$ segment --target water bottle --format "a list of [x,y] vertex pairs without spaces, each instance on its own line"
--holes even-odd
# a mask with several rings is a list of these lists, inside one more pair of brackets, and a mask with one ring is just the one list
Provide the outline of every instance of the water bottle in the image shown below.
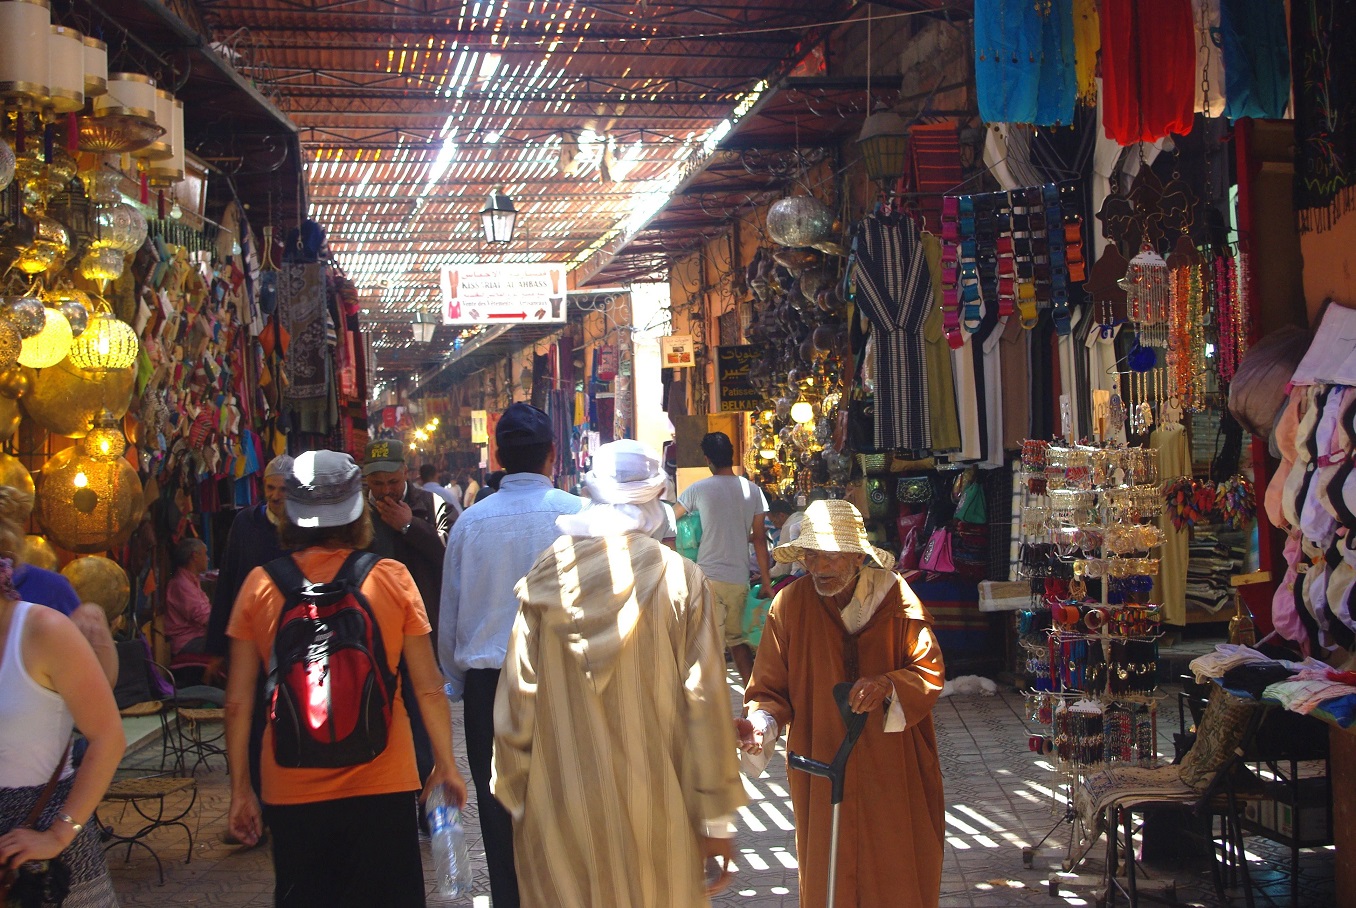
[[456,898],[468,894],[471,887],[471,878],[468,849],[460,809],[446,801],[443,788],[438,785],[431,793],[426,802],[426,808],[438,893],[441,897]]

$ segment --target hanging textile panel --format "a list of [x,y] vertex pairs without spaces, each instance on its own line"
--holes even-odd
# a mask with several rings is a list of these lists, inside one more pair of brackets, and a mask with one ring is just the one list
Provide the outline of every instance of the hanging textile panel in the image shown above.
[[1282,118],[1289,103],[1291,84],[1285,6],[1283,0],[1221,0],[1220,19],[1226,82],[1226,100],[1225,115],[1231,119],[1243,117]]
[[1291,8],[1292,67],[1294,76],[1295,122],[1297,149],[1295,201],[1301,231],[1329,229],[1338,217],[1356,205],[1356,52],[1356,3],[1351,0],[1293,0]]
[[976,85],[981,115],[986,122],[1010,122],[1043,125],[1068,124],[1072,119],[1077,90],[1074,39],[1074,0],[1050,0],[1038,4],[1023,0],[975,0]]
[[1171,133],[1186,134],[1192,129],[1199,73],[1196,69],[1197,52],[1191,0],[1103,0],[1101,7],[1101,28],[1103,92],[1102,101],[1104,126],[1107,137],[1123,145],[1156,140]]

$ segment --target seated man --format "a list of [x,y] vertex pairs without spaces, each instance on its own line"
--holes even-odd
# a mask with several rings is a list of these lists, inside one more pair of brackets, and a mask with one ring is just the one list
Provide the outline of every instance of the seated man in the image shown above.
[[199,539],[186,537],[175,546],[173,557],[176,571],[166,588],[166,609],[164,631],[170,645],[172,657],[176,658],[183,654],[200,654],[205,652],[205,640],[207,625],[211,612],[211,604],[200,584],[201,575],[208,567],[207,545]]

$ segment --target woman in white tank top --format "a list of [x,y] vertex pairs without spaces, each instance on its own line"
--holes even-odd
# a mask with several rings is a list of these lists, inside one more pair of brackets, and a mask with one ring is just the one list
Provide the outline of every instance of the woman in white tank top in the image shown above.
[[[0,874],[29,862],[57,859],[69,873],[69,887],[63,908],[105,908],[117,906],[97,830],[89,822],[112,777],[126,746],[121,721],[109,683],[92,649],[74,623],[54,609],[19,601],[12,580],[16,552],[22,549],[23,531],[18,518],[32,498],[10,487],[0,486]],[[79,769],[72,772],[68,760],[54,793],[31,828],[21,827],[68,750],[73,728],[78,728],[90,743]]]

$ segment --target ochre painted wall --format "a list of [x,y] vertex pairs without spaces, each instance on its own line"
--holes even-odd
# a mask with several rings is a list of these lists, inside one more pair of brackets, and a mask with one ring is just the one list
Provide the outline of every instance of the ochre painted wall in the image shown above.
[[1311,323],[1323,300],[1330,297],[1341,304],[1356,307],[1356,214],[1349,213],[1337,221],[1331,230],[1301,234],[1300,240],[1303,263],[1303,283],[1307,310]]

